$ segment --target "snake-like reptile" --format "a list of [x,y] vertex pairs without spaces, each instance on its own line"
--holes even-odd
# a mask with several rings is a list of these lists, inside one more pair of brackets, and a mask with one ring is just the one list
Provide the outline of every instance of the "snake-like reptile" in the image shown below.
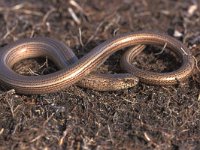
[[[191,75],[195,63],[192,55],[186,46],[177,40],[165,34],[150,32],[138,32],[134,33],[130,33],[118,36],[107,40],[90,51],[90,52],[80,59],[78,59],[71,49],[59,41],[43,37],[37,38],[23,39],[8,45],[0,49],[0,81],[10,88],[14,88],[18,93],[31,94],[41,94],[55,92],[65,88],[77,82],[81,86],[97,90],[103,91],[116,90],[131,87],[138,83],[138,79],[143,82],[151,84],[162,85],[168,85],[175,84],[187,78]],[[166,45],[166,47],[172,51],[179,57],[182,62],[182,64],[179,69],[168,73],[159,73],[142,70],[137,68],[131,64],[133,58],[141,52],[146,44]],[[25,76],[18,74],[12,70],[14,64],[24,59],[29,58],[39,57],[42,56],[46,56],[52,60],[61,70],[50,74],[38,76]],[[90,74],[93,70],[101,65],[110,55],[119,50],[131,46],[136,46],[124,54],[121,60],[121,64],[128,73],[124,74],[115,74],[111,75],[105,74]]]

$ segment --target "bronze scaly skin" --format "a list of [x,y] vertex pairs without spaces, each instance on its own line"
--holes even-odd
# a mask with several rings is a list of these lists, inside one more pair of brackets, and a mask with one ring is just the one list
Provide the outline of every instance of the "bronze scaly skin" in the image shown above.
[[[174,84],[185,79],[191,75],[195,63],[191,52],[182,43],[167,35],[159,33],[149,32],[137,32],[135,33],[130,33],[115,37],[104,42],[93,49],[87,54],[85,56],[78,60],[74,53],[66,46],[64,44],[49,38],[40,38],[24,39],[8,45],[4,47],[0,50],[0,81],[7,85],[10,88],[14,88],[18,93],[29,94],[41,94],[55,92],[65,88],[79,81],[80,86],[102,91],[109,90],[116,90],[126,88],[133,86],[138,82],[138,78],[143,82],[151,84],[166,85]],[[166,73],[158,73],[141,70],[135,67],[130,63],[135,56],[143,50],[145,44],[154,44],[162,46],[166,44],[169,49],[176,53],[178,57],[182,60],[182,64],[180,68],[172,72]],[[25,76],[15,73],[12,69],[13,65],[17,62],[24,59],[38,57],[40,56],[48,56],[60,69],[59,71],[47,75],[37,76]],[[130,74],[110,75],[94,74],[87,76],[92,71],[98,67],[113,53],[123,48],[130,46],[137,46],[137,47],[131,49],[122,57],[121,64]],[[111,82],[112,84],[113,88],[110,88]]]

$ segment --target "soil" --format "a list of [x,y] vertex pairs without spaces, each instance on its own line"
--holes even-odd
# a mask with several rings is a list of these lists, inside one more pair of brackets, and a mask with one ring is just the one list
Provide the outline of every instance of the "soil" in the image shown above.
[[[133,88],[111,92],[100,92],[83,88],[73,85],[63,90],[56,93],[40,95],[24,95],[15,93],[14,89],[8,90],[1,83],[0,96],[0,149],[105,149],[200,149],[200,98],[199,94],[200,82],[199,68],[200,34],[200,4],[199,0],[176,1],[172,0],[111,0],[107,1],[89,0],[16,0],[0,0],[0,46],[3,47],[13,41],[24,38],[42,36],[54,38],[61,41],[73,49],[79,58],[85,55],[95,47],[104,41],[114,36],[124,33],[145,30],[167,33],[181,41],[191,50],[196,59],[196,68],[191,77],[184,82],[171,86],[162,86],[148,85],[141,82]],[[160,48],[148,46],[148,48],[137,57],[134,63],[140,68],[158,72],[167,72],[175,70],[181,65],[180,61],[172,54],[167,51],[162,52]],[[21,74],[28,75],[47,74],[57,70],[53,62],[49,62],[48,58],[38,58],[25,60],[15,65],[14,70]],[[103,72],[122,72],[118,65],[122,52],[118,52],[102,65],[98,71]]]

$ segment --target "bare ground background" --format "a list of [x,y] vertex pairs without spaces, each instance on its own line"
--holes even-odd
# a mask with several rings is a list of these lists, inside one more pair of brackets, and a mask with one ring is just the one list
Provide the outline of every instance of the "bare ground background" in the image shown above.
[[[79,0],[75,1],[59,0],[0,0],[0,46],[2,47],[15,40],[27,37],[45,36],[54,38],[63,42],[73,49],[78,56],[80,57],[87,53],[97,45],[113,36],[128,32],[143,30],[149,30],[165,32],[172,36],[174,36],[188,46],[196,58],[197,63],[197,67],[192,76],[186,82],[173,86],[152,86],[140,83],[135,87],[130,89],[113,92],[99,92],[78,87],[74,85],[66,89],[56,93],[40,95],[32,95],[28,96],[15,94],[13,90],[8,91],[1,84],[0,99],[0,149],[110,149],[200,149],[200,106],[199,85],[200,79],[198,65],[200,45],[200,20],[199,1],[191,0],[184,1],[164,0],[111,0],[107,1],[89,0]],[[136,60],[137,66],[144,69],[158,71],[171,71],[176,69],[181,64],[175,57],[166,51],[158,55],[154,55],[161,50],[154,47],[149,47],[148,50],[139,55]],[[52,63],[44,59],[30,59],[19,63],[13,68],[18,72],[24,74],[45,74],[56,70]],[[118,65],[121,52],[113,56],[101,67],[100,71],[105,72],[112,68],[112,72],[120,72]]]

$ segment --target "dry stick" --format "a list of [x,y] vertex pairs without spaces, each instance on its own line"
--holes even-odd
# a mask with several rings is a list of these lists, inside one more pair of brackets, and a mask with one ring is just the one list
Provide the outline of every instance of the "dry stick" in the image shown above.
[[[47,127],[45,127],[47,123],[48,123],[51,118],[52,120],[52,118],[55,114],[56,113],[52,113],[44,122],[42,126],[44,130],[45,128]],[[41,134],[37,136],[29,142],[31,142],[31,143],[36,141],[44,136],[44,133],[41,133]]]
[[29,15],[39,16],[43,16],[43,14],[38,11],[34,11],[26,9],[22,9],[18,11],[21,13],[23,13]]
[[70,2],[69,3],[82,13],[87,16],[87,14],[84,10],[76,1],[72,0],[70,0]]
[[15,11],[29,15],[43,16],[44,15],[40,12],[38,11],[28,10],[30,9],[25,9],[24,10],[25,6],[30,5],[28,6],[32,6],[32,4],[24,2],[24,3],[19,4],[14,6],[10,8],[11,11]]
[[[2,40],[4,40],[10,35],[14,32],[17,27],[17,23],[15,26],[10,29],[9,29],[7,25],[6,26],[6,31],[7,31],[5,35],[3,36]],[[6,22],[6,24],[7,24],[7,23]]]
[[200,72],[200,70],[198,66],[198,62],[196,58],[193,56],[193,57],[195,61],[195,65],[198,71]]
[[110,139],[111,139],[112,143],[114,143],[113,137],[111,131],[111,129],[109,125],[107,125],[108,130]]
[[82,47],[84,46],[82,39],[82,32],[80,27],[79,30],[79,40]]
[[86,46],[93,40],[99,31],[100,29],[106,21],[110,18],[115,15],[115,14],[116,13],[112,14],[107,17],[101,22],[100,22],[95,31],[93,35],[92,33],[92,36],[90,36],[85,45]]
[[58,143],[60,147],[61,146],[62,146],[64,142],[64,138],[66,137],[69,132],[70,131],[74,129],[72,128],[74,127],[70,126],[68,127],[67,127],[63,133],[62,137],[60,138]]
[[[9,27],[8,22],[9,22],[7,16],[8,18],[8,12],[7,10],[3,16],[4,19],[6,23],[6,33],[2,38],[1,40],[4,40],[16,30],[18,23],[18,22],[17,20],[15,26],[10,29],[9,29],[8,25]],[[14,35],[13,38],[15,38]]]
[[51,31],[50,24],[51,23],[47,22],[48,17],[54,12],[57,10],[53,7],[54,8],[52,8],[46,13],[42,19],[42,22],[39,23],[34,26],[32,31],[30,37],[33,37],[35,32],[35,29],[38,27],[45,26],[46,24],[47,28],[47,29],[50,33]]
[[101,27],[104,23],[104,21],[102,21],[97,27],[94,34],[93,33],[91,37],[90,35],[90,37],[87,41],[85,45],[85,46],[89,44],[94,38],[97,34]]
[[55,8],[51,8],[44,16],[42,20],[42,24],[45,25],[45,23],[46,23],[48,18],[52,13],[56,11],[56,9]]
[[0,132],[0,136],[4,131],[4,128],[1,128]]
[[[29,3],[20,3],[22,4],[18,4],[12,7],[8,7],[4,8],[5,7],[0,7],[0,12],[6,12],[7,10],[7,12],[11,11],[14,12],[18,12],[23,13],[28,15],[43,16],[43,14],[41,12],[37,11],[30,10],[28,9],[24,9],[24,7]],[[31,4],[30,5],[31,7]]]
[[167,43],[165,43],[161,51],[157,53],[155,53],[155,55],[159,55],[163,53],[167,45]]
[[46,55],[45,60],[45,62],[41,65],[40,65],[39,69],[43,68],[44,66],[47,67],[48,67],[48,59]]
[[35,72],[30,68],[29,69],[28,67],[29,71],[30,74],[38,76],[38,75],[40,75]]
[[74,11],[70,6],[68,9],[68,11],[70,14],[73,20],[79,25],[81,24],[81,22],[79,18],[77,16]]
[[[198,71],[199,73],[200,71],[200,70],[198,66],[198,62],[196,58],[193,56],[193,57],[195,61],[195,66]],[[196,82],[198,82],[199,84],[198,77],[196,78],[194,75],[193,78]],[[198,101],[200,98],[200,93],[198,96]]]

